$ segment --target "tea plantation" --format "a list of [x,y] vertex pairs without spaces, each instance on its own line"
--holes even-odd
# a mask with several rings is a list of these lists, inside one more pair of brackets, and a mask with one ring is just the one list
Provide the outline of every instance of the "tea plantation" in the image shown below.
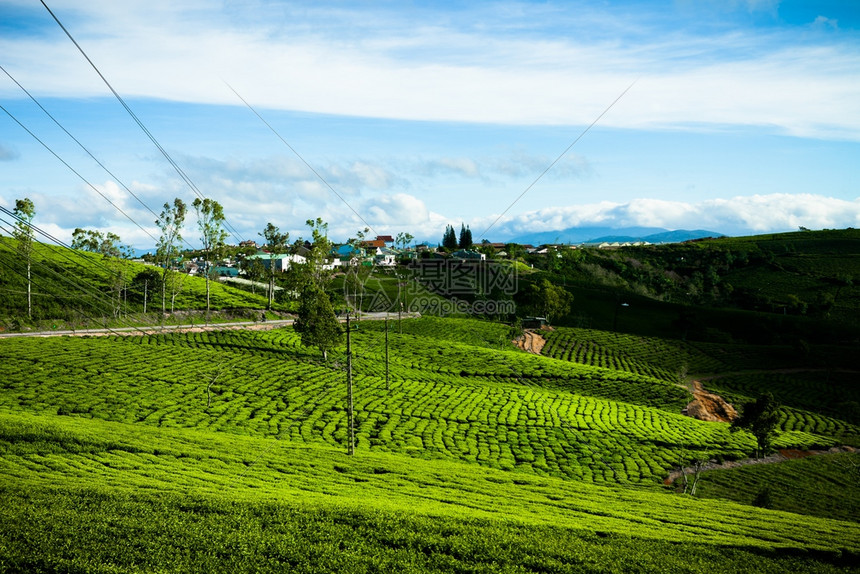
[[[729,432],[729,424],[702,422],[679,414],[691,397],[680,375],[737,373],[751,361],[746,350],[573,329],[551,331],[542,357],[511,346],[508,326],[476,320],[428,318],[389,321],[389,366],[385,365],[385,323],[361,320],[352,335],[357,454],[347,457],[346,361],[342,351],[324,360],[289,327],[265,331],[219,331],[95,337],[0,339],[0,571],[65,572],[156,572],[220,571],[259,572],[676,572],[839,572],[860,565],[860,526],[852,512],[834,515],[756,508],[742,497],[720,496],[717,480],[702,479],[703,498],[677,494],[662,481],[679,462],[696,458],[737,459],[749,456],[756,446],[751,434]],[[803,385],[809,374],[773,384],[784,389],[784,421],[776,446],[802,449],[856,443],[859,429],[838,407],[815,411]],[[847,379],[833,378],[836,406],[857,398]],[[741,374],[719,379],[739,397],[750,394]],[[822,508],[838,493],[817,482]],[[776,364],[786,349],[763,350]]]

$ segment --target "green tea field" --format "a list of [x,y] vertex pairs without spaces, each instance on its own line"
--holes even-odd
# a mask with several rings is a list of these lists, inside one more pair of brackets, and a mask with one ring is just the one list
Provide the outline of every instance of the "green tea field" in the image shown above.
[[[751,456],[756,443],[749,433],[730,433],[728,424],[699,421],[679,414],[691,397],[678,373],[715,374],[740,370],[745,354],[666,340],[617,340],[618,334],[560,329],[549,333],[543,357],[513,347],[507,326],[478,320],[427,318],[388,321],[389,365],[385,363],[385,322],[357,321],[352,332],[356,453],[347,457],[346,361],[341,348],[325,361],[315,349],[303,347],[291,327],[262,331],[218,331],[94,337],[0,339],[0,487],[7,502],[0,511],[0,571],[235,571],[370,572],[379,570],[450,572],[842,571],[857,566],[860,530],[853,510],[834,516],[782,507],[754,508],[745,498],[720,495],[717,480],[702,479],[702,497],[678,494],[662,483],[679,462],[700,458],[731,460]],[[799,398],[788,403],[776,447],[797,449],[852,444],[860,432],[839,412],[819,413]],[[822,509],[840,495],[836,487],[818,489]],[[853,400],[855,390],[843,383],[839,401]],[[788,395],[804,396],[798,383]],[[777,362],[782,350],[765,351]]]

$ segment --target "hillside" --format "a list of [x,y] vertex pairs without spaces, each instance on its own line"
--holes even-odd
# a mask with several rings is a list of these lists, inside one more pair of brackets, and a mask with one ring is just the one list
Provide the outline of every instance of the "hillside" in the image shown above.
[[[538,356],[513,346],[516,326],[463,316],[352,322],[356,455],[347,457],[346,349],[331,351],[327,362],[289,326],[262,331],[110,332],[101,337],[0,337],[0,492],[8,504],[0,505],[0,571],[68,572],[230,571],[267,572],[592,572],[837,572],[860,568],[860,526],[854,470],[860,466],[860,393],[857,386],[852,267],[841,264],[855,248],[850,231],[758,239],[758,247],[741,238],[696,242],[653,251],[577,252],[516,267],[521,298],[535,281],[548,277],[574,294],[573,307],[556,328],[539,332],[546,341]],[[173,301],[178,314],[142,313],[142,295],[132,283],[118,291],[113,278],[152,268],[39,245],[34,266],[34,320],[25,318],[22,276],[9,239],[0,239],[3,328],[55,330],[67,326],[139,326],[201,319],[203,279],[186,276]],[[811,456],[799,461],[704,471],[695,497],[678,493],[668,477],[682,464],[746,462],[756,448],[752,435],[682,415],[696,385],[739,405],[767,390],[781,403],[775,448],[803,455],[841,445],[847,452]],[[843,273],[831,314],[742,309],[719,295],[725,277],[738,272],[733,284],[783,285],[790,261],[792,272],[823,283]],[[444,310],[447,299],[394,273],[377,270],[360,293],[364,310],[419,303]],[[718,272],[721,287],[695,305],[672,300],[703,265],[735,252],[757,253],[749,265]],[[264,297],[215,284],[216,319],[260,316]],[[674,260],[677,285],[662,294],[646,289],[643,277]],[[331,294],[350,297],[341,277],[336,279]],[[779,255],[779,247],[799,238],[809,241]],[[631,269],[640,269],[639,279],[623,279]]]
[[[854,279],[860,276],[860,229],[807,231],[747,237],[708,239],[668,245],[598,249],[561,249],[556,257],[530,256],[526,259],[540,274],[520,277],[521,287],[546,276],[572,293],[576,299],[571,313],[556,322],[568,326],[632,332],[647,335],[705,341],[762,344],[843,343],[860,340],[860,285]],[[619,309],[621,302],[629,303],[629,308]]]
[[[374,571],[385,566],[400,571],[652,571],[656,570],[721,571],[834,571],[857,560],[860,530],[855,521],[811,518],[720,500],[708,501],[672,493],[662,482],[678,461],[697,456],[731,459],[749,456],[755,444],[749,434],[728,432],[728,424],[697,421],[679,414],[690,394],[676,384],[679,352],[691,370],[712,373],[744,365],[750,356],[670,341],[613,341],[614,334],[555,331],[546,352],[563,348],[572,337],[587,335],[595,350],[581,361],[522,353],[508,342],[506,326],[477,320],[426,318],[389,323],[390,365],[386,382],[384,322],[361,321],[353,335],[357,449],[355,457],[346,457],[345,365],[342,355],[324,363],[316,352],[302,347],[292,329],[95,337],[22,339],[0,341],[0,487],[11,504],[3,506],[0,564],[22,570],[142,570],[184,571],[224,564],[237,571]],[[858,428],[843,420],[806,410],[811,419],[781,433],[777,445],[801,449],[855,441]],[[75,544],[57,543],[75,532]],[[817,496],[839,496],[824,489]]]
[[[110,325],[129,326],[157,324],[164,320],[160,315],[162,300],[158,289],[134,279],[143,272],[160,274],[161,270],[150,265],[35,242],[31,268],[32,318],[27,317],[27,284],[26,265],[16,250],[17,243],[9,237],[0,237],[0,327],[5,330],[68,329]],[[205,310],[205,278],[178,274],[177,279],[165,289],[165,308],[184,312]],[[215,310],[265,309],[265,295],[251,293],[213,281],[211,285],[211,307]],[[145,301],[148,314],[143,315]]]

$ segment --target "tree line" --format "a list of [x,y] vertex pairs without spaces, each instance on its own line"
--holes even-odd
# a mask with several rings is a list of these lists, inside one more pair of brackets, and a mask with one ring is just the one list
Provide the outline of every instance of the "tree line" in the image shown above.
[[[327,291],[334,272],[324,264],[333,245],[328,238],[328,225],[320,217],[306,222],[311,232],[311,241],[305,241],[300,238],[290,247],[289,235],[270,222],[259,234],[264,240],[263,250],[269,253],[268,267],[258,258],[245,258],[243,263],[252,278],[267,278],[267,309],[272,310],[275,299],[277,270],[273,258],[287,250],[303,249],[304,263],[294,263],[284,275],[288,291],[300,299],[296,329],[301,335],[304,344],[318,347],[323,354],[340,343],[343,335]],[[173,312],[176,298],[187,275],[179,271],[183,256],[183,231],[190,207],[179,197],[165,203],[155,223],[159,230],[154,259],[158,268],[144,270],[131,277],[128,266],[121,261],[133,256],[133,250],[114,233],[76,227],[72,235],[71,249],[101,254],[103,258],[100,266],[108,272],[114,318],[119,317],[129,286],[143,295],[143,310],[145,314],[154,294],[160,295],[162,313]],[[212,266],[223,258],[227,248],[224,210],[220,203],[208,198],[197,198],[189,205],[196,215],[206,287],[206,307],[207,319],[211,310],[211,295],[210,282],[213,278]],[[33,316],[32,291],[33,278],[32,272],[35,237],[33,222],[36,215],[36,206],[30,198],[22,198],[15,201],[12,235],[16,241],[18,258],[24,263],[22,275],[26,281],[27,315],[30,320]],[[406,240],[402,233],[399,240]]]

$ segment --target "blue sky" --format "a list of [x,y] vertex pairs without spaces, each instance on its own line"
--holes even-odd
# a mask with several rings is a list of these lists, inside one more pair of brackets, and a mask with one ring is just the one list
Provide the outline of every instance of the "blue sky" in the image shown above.
[[[317,2],[174,0],[46,1],[84,50],[202,193],[221,202],[239,238],[255,238],[269,220],[294,236],[307,235],[303,221],[320,216],[329,222],[333,239],[345,239],[367,225],[381,235],[407,231],[419,238],[438,242],[446,225],[470,224],[474,236],[499,241],[528,232],[598,225],[706,229],[736,235],[785,230],[860,227],[860,3],[839,1],[712,0],[568,2]],[[177,196],[190,203],[196,197],[127,114],[38,0],[0,0],[0,63],[117,177],[108,175],[60,131],[7,75],[0,73],[0,104],[134,220],[130,221],[40,145],[5,113],[0,112],[0,204],[10,208],[20,196],[35,200],[38,225],[67,241],[76,226],[113,231],[138,248],[150,247],[157,232],[152,213]],[[226,86],[227,82],[254,106],[304,160],[296,156]],[[538,178],[631,83],[632,87],[543,177]],[[184,237],[198,243],[192,217]]]

